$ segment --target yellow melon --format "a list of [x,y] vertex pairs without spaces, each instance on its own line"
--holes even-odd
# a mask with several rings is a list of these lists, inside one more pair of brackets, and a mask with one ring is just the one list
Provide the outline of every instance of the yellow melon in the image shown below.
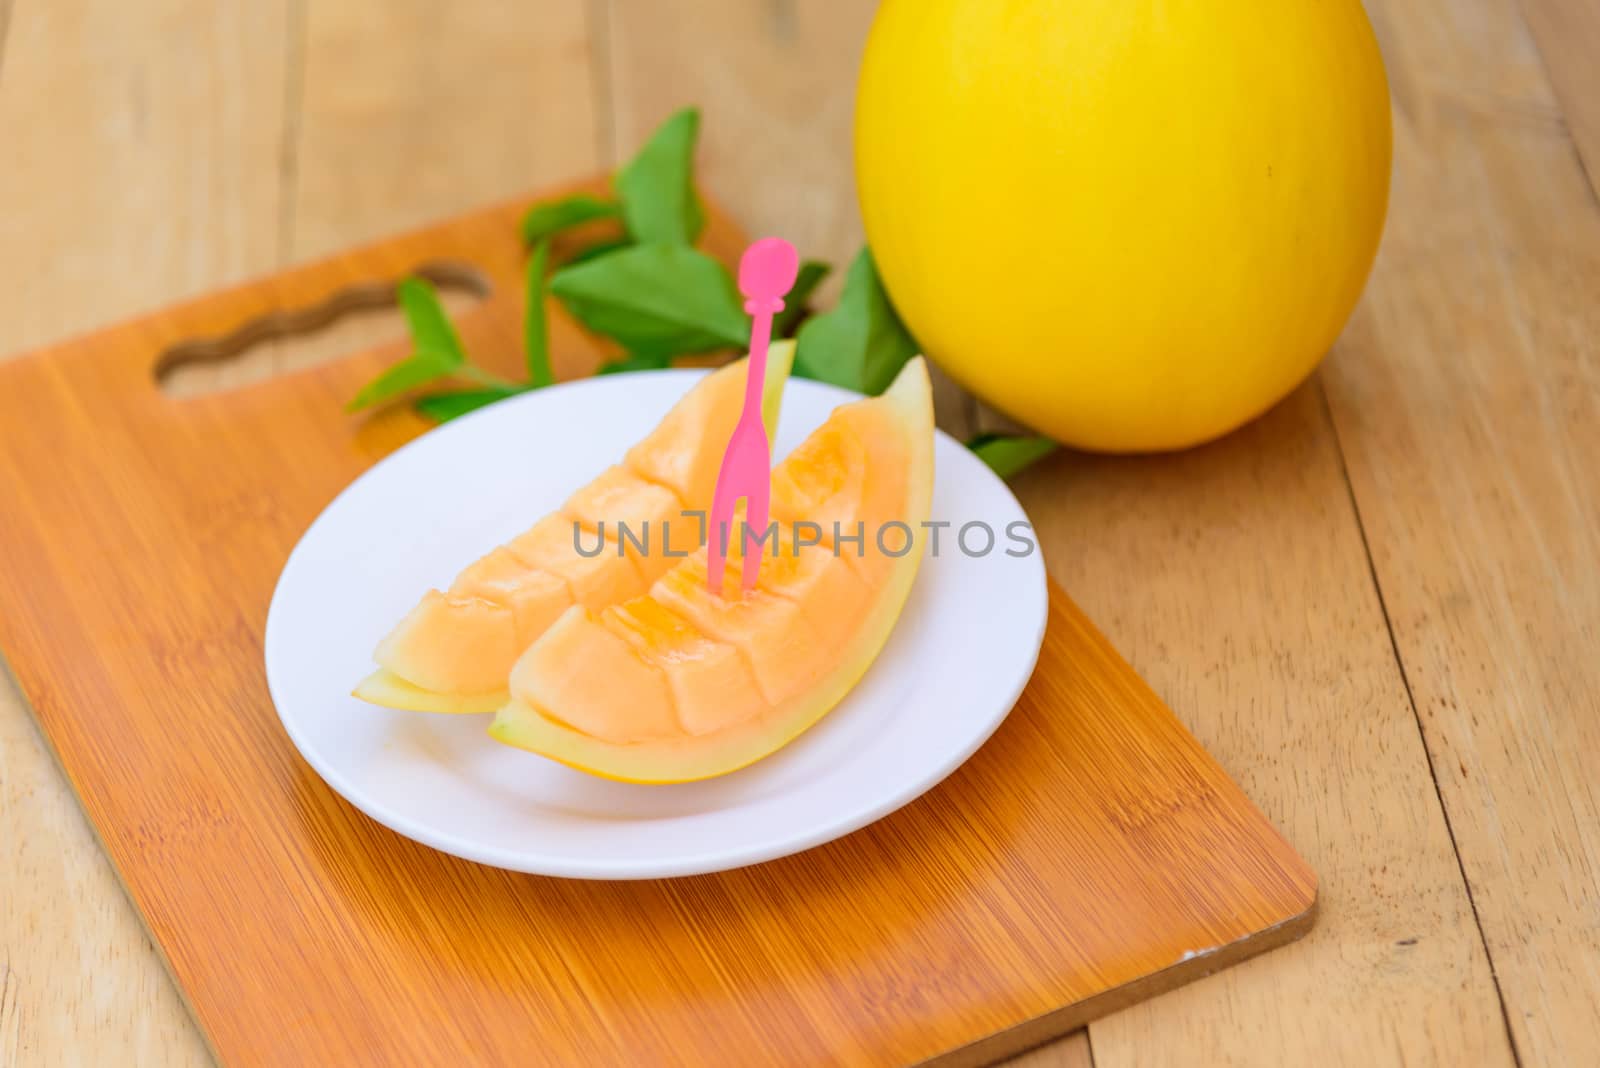
[[[705,377],[670,410],[661,423],[617,464],[571,496],[562,508],[464,569],[446,591],[431,590],[379,645],[373,657],[379,669],[355,687],[354,696],[381,706],[415,711],[476,713],[496,710],[507,701],[507,681],[519,655],[575,605],[593,612],[643,594],[686,551],[699,545],[702,521],[683,512],[708,510],[723,452],[742,407],[746,361],[738,360]],[[772,434],[793,355],[793,341],[771,345],[762,412]],[[602,544],[597,555],[582,554]],[[619,530],[627,533],[619,549]]]
[[733,771],[775,751],[817,722],[856,684],[883,646],[908,597],[922,555],[933,484],[933,417],[929,379],[922,359],[910,362],[884,395],[842,406],[774,471],[772,489],[777,545],[769,538],[757,588],[743,592],[739,578],[743,538],[732,538],[723,597],[707,591],[707,556],[704,547],[659,577],[646,594],[610,606],[570,608],[520,656],[510,678],[510,698],[489,729],[494,738],[603,777],[642,783],[688,782]]

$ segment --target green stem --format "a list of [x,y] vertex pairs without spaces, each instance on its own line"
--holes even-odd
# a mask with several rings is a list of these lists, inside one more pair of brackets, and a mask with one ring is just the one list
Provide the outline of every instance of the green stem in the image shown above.
[[550,239],[544,237],[536,246],[528,263],[525,284],[524,345],[530,388],[540,388],[553,384],[554,380],[549,358],[548,328],[545,301],[547,268],[550,254]]
[[520,384],[487,371],[469,363],[465,363],[454,370],[457,375],[471,380],[485,386],[493,388],[515,389],[520,388]]

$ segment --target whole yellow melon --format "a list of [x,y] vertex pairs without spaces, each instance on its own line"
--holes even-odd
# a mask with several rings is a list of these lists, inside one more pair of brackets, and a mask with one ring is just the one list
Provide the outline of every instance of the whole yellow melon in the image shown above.
[[1386,210],[1391,158],[1390,106],[1383,63],[1359,0],[884,0],[871,31],[861,74],[856,117],[856,177],[868,240],[891,299],[929,356],[955,379],[999,409],[1070,445],[1103,451],[1139,452],[1185,447],[1226,433],[1274,404],[1305,378],[1332,344],[1356,304],[1376,251]]

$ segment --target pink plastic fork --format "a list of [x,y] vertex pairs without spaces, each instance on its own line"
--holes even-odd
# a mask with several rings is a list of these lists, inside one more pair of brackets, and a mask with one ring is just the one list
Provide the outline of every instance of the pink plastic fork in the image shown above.
[[[798,274],[798,254],[789,242],[770,237],[758,240],[742,254],[738,277],[739,288],[746,299],[744,309],[753,317],[743,410],[725,451],[714,493],[708,535],[708,588],[712,595],[721,595],[728,539],[737,500],[746,499],[746,526],[760,538],[768,527],[771,468],[770,447],[762,415],[764,387],[773,316],[785,307],[783,296],[792,288]],[[756,586],[765,542],[759,539],[753,547],[745,538],[741,585],[748,591]]]

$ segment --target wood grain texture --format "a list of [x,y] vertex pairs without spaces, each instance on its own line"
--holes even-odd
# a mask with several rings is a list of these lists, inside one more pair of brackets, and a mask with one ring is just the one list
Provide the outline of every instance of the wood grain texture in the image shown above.
[[[1400,124],[1395,212],[1372,292],[1325,377],[1386,598],[1408,614],[1396,632],[1420,706],[1428,686],[1459,706],[1423,715],[1440,770],[1459,752],[1474,778],[1442,785],[1479,902],[1513,910],[1484,920],[1515,1013],[1524,1065],[1592,1060],[1570,1043],[1595,968],[1580,886],[1592,812],[1571,718],[1545,723],[1556,703],[1592,709],[1593,674],[1564,678],[1540,653],[1547,634],[1563,650],[1582,632],[1585,586],[1567,595],[1576,615],[1526,609],[1533,566],[1506,562],[1549,541],[1570,561],[1577,532],[1549,502],[1549,471],[1530,479],[1528,444],[1548,439],[1531,406],[1562,412],[1593,397],[1593,355],[1564,331],[1593,331],[1580,295],[1594,292],[1586,218],[1558,241],[1573,189],[1556,132],[1564,123],[1595,178],[1592,5],[1570,0],[1520,0],[1550,71],[1544,72],[1517,11],[1499,0],[1415,6],[1367,0],[1386,53]],[[0,350],[7,353],[274,266],[288,250],[311,251],[460,209],[529,182],[513,141],[575,162],[593,141],[511,136],[532,105],[492,62],[530,54],[551,2],[540,0],[519,23],[479,0],[459,19],[342,13],[314,0],[267,4],[0,0],[0,88],[1,192],[28,210],[0,213]],[[1503,1063],[1491,1040],[1495,1010],[1452,894],[1407,895],[1411,859],[1394,866],[1381,853],[1393,809],[1408,810],[1422,755],[1386,730],[1381,743],[1320,745],[1307,730],[1354,738],[1376,693],[1387,710],[1395,687],[1370,660],[1367,613],[1345,602],[1364,579],[1344,564],[1301,589],[1240,579],[1295,557],[1316,494],[1335,526],[1339,488],[1320,475],[1293,489],[1281,468],[1227,477],[1223,467],[1182,468],[1210,491],[1281,496],[1296,525],[1191,519],[1197,499],[1135,466],[1112,477],[1072,457],[1026,481],[1027,498],[1061,497],[1047,539],[1053,569],[1324,874],[1322,916],[1314,939],[1096,1024],[1099,1063]],[[755,228],[805,227],[818,252],[847,256],[856,238],[848,156],[848,103],[870,2],[816,4],[587,0],[599,77],[576,79],[570,61],[556,92],[572,110],[591,109],[604,155],[630,151],[657,115],[691,99],[708,107],[703,181]],[[0,1064],[196,1063],[201,1043],[17,696],[0,685]],[[295,167],[317,170],[326,151],[357,162],[306,179],[364,190],[342,234],[338,207],[307,209],[318,230],[294,235]],[[444,135],[453,159],[430,159],[424,135],[444,121],[413,79],[460,103],[480,75],[501,90],[475,97],[471,138]],[[750,167],[739,147],[742,139],[805,147],[779,173]],[[1506,501],[1540,500],[1525,520],[1488,485],[1440,465],[1449,456],[1496,466]],[[348,56],[313,42],[313,23],[332,40],[357,23],[374,55]],[[1285,633],[1256,597],[1293,619],[1315,617],[1325,599],[1342,606],[1331,624]],[[428,36],[460,33],[437,46],[463,74],[423,70]],[[767,197],[720,175],[722,165],[784,183]],[[1489,555],[1453,576],[1432,560],[1442,531],[1451,567],[1464,551]],[[1527,637],[1515,648],[1491,624],[1527,610]],[[406,168],[464,162],[447,180],[408,181]],[[1407,1022],[1384,999],[1410,987],[1401,1002],[1426,1008]],[[260,376],[238,367],[217,369],[209,386]],[[294,133],[301,122],[325,130],[309,151]],[[1414,216],[1440,232],[1394,236]],[[423,114],[411,159],[405,114]],[[332,336],[312,355],[307,363],[350,344]],[[1303,965],[1322,983],[1312,991],[1293,977]],[[1582,455],[1552,460],[1582,478]],[[768,62],[730,66],[745,47]],[[1082,509],[1109,485],[1115,504]],[[1558,438],[1594,449],[1567,424]],[[1513,447],[1508,462],[1477,438]],[[1462,486],[1471,505],[1457,531]],[[1500,345],[1521,362],[1494,363]],[[1525,879],[1505,873],[1532,858]]]
[[1385,4],[1382,42],[1402,70],[1422,69],[1414,50],[1427,49],[1428,80],[1396,79],[1396,177],[1389,232],[1367,301],[1326,373],[1328,395],[1413,705],[1423,731],[1523,1065],[1600,1064],[1600,566],[1600,209],[1580,165],[1556,95],[1514,3],[1486,0],[1470,9],[1440,1]]
[[286,263],[324,255],[599,169],[596,110],[586,0],[543,0],[535,6],[491,0],[449,3],[447,10],[433,0],[342,0],[338,3],[312,3],[306,6],[297,138],[293,166],[293,214],[286,224]]
[[[517,876],[454,860],[390,834],[339,800],[297,758],[272,713],[258,659],[265,608],[282,559],[316,511],[358,471],[421,428],[404,410],[357,424],[340,415],[340,403],[395,350],[382,349],[242,390],[177,401],[152,388],[150,368],[159,351],[181,338],[213,335],[265,310],[306,305],[353,277],[383,277],[418,259],[470,259],[502,286],[459,325],[469,346],[515,335],[519,260],[512,204],[20,358],[0,367],[0,421],[35,415],[29,432],[0,439],[0,475],[19,503],[0,523],[0,598],[28,609],[0,617],[0,644],[217,1052],[230,1063],[448,1062],[467,1054],[490,1062],[607,1063],[900,1063],[943,1054],[949,1064],[979,1064],[1062,1033],[1098,1014],[1304,933],[1316,898],[1312,873],[1060,591],[1055,591],[1041,670],[996,738],[939,789],[873,828],[797,857],[725,875],[656,883],[598,884]],[[739,248],[738,236],[714,223],[709,245],[724,256]]]
[[[19,0],[0,6],[0,203],[0,356],[274,267],[283,89],[280,67],[286,30],[281,6],[244,0],[202,4],[175,0]],[[206,1049],[158,955],[14,687],[0,671],[0,1066],[148,1064],[178,1067],[210,1063]],[[8,483],[0,485],[0,514],[15,506]],[[0,598],[0,615],[15,616],[23,607]]]
[[[0,877],[0,936],[5,950],[0,962],[0,1064],[10,1068],[90,1064],[147,1064],[178,1067],[211,1064],[206,1047],[113,869],[12,682],[0,676],[0,839],[6,869]],[[6,614],[17,611],[8,601]]]
[[[837,268],[819,291],[817,305],[830,306],[842,285],[845,270],[864,242],[854,190],[852,135],[857,68],[877,0],[839,0],[826,4],[795,3],[789,0],[593,0],[604,15],[601,53],[613,120],[608,134],[612,161],[627,159],[664,117],[690,103],[703,111],[699,171],[734,215],[756,232],[779,232],[809,258],[826,260]],[[939,427],[961,439],[990,426],[993,417],[937,368],[931,367]]]
[[1303,943],[1099,1021],[1090,1028],[1097,1066],[1356,1064],[1510,1065],[1511,1060],[1485,955],[1392,652],[1340,468],[1336,442],[1314,382],[1257,422],[1218,443],[1174,456],[1118,459],[1063,454],[1024,474],[1014,486],[1038,529],[1052,574],[1094,608],[1114,640],[1305,854],[1322,879],[1318,926]]
[[[508,197],[529,187],[593,172],[598,166],[596,110],[586,0],[544,0],[535,8],[493,0],[452,3],[447,14],[426,0],[343,0],[306,5],[289,59],[294,107],[291,150],[286,153],[280,263],[298,262]],[[398,313],[347,318],[337,328],[271,345],[267,372],[292,371],[405,335]],[[464,299],[446,303],[452,315],[471,305]]]
[[1005,1062],[1005,1068],[1095,1068],[1087,1028],[1021,1054]]
[[[463,0],[443,19],[414,5],[154,2],[130,5],[91,0],[21,0],[0,4],[0,129],[7,149],[0,194],[28,210],[0,212],[0,356],[210,287],[267,273],[282,263],[424,219],[444,217],[543,180],[591,171],[596,157],[592,84],[582,0],[542,0],[534,14],[491,0]],[[0,682],[0,968],[7,984],[0,1008],[0,1066],[12,1035],[23,1065],[138,1063],[176,1066],[209,1061],[195,1026],[14,688]],[[234,388],[401,335],[396,315],[353,318],[311,337],[259,347],[238,360],[186,369],[175,387],[190,393]]]
[[607,10],[607,64],[613,117],[612,160],[626,159],[668,113],[694,103],[703,113],[700,169],[714,178],[716,195],[737,219],[782,226],[784,235],[807,255],[843,265],[859,248],[863,237],[855,201],[851,141],[857,67],[875,4],[857,1],[825,4],[731,0],[597,0]]
[[[1145,672],[1270,807],[1316,854],[1314,866],[1329,873],[1319,928],[1308,943],[1093,1025],[1097,1065],[1391,1063],[1402,1060],[1491,1065],[1509,1061],[1492,979],[1386,635],[1330,428],[1314,397],[1297,401],[1300,421],[1276,422],[1277,434],[1253,439],[1266,461],[1233,442],[1179,462],[1063,460],[1017,485],[1047,547],[1053,574],[1088,598]],[[826,212],[806,216],[820,180],[852,184],[849,109],[815,103],[818,94],[849,105],[872,3],[820,5],[715,3],[709,19],[687,0],[609,0],[609,35],[620,151],[626,152],[668,110],[687,100],[705,101],[707,167],[732,154],[729,188],[745,222],[758,229],[795,226],[837,258],[852,254],[860,237],[854,197],[834,197]],[[955,390],[941,398],[940,424],[953,432],[1004,424]],[[1275,569],[1298,570],[1305,545],[1317,545],[1315,568],[1299,584],[1280,584]],[[796,166],[763,171],[768,145],[791,148]],[[1459,985],[1442,989],[1429,978],[1442,970],[1462,976]],[[1290,517],[1282,523],[1261,509],[1263,493]],[[1338,741],[1319,745],[1319,730]]]
[[1570,136],[1581,156],[1590,186],[1596,199],[1600,201],[1600,63],[1600,7],[1591,0],[1521,0],[1521,7],[1542,55]]
[[279,6],[234,0],[212,4],[157,0],[135,6],[111,0],[18,0],[11,11],[0,66],[0,131],[4,131],[5,165],[0,168],[0,194],[12,208],[0,213],[0,290],[7,312],[0,351],[4,355],[119,317],[275,268],[278,157],[282,130],[284,18]]

